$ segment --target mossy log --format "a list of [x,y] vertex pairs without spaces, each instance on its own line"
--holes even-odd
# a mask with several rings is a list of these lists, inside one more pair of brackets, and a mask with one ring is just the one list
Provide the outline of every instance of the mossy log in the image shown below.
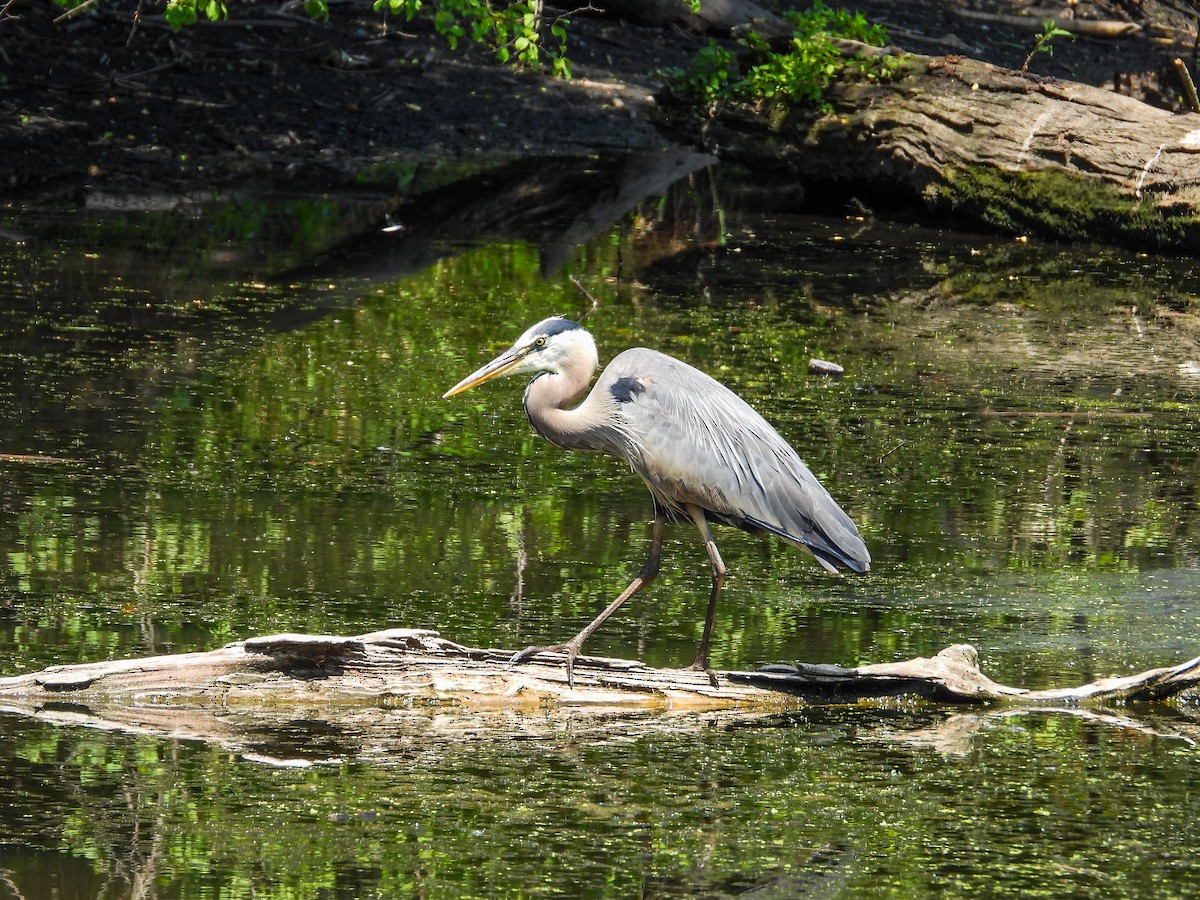
[[1101,240],[1142,249],[1200,252],[1200,114],[1175,114],[1106,90],[1008,69],[963,57],[924,57],[843,41],[843,53],[896,56],[895,77],[879,82],[848,74],[827,91],[830,113],[774,102],[722,104],[711,117],[701,117],[685,99],[666,91],[658,96],[661,127],[726,160],[783,173],[812,191],[855,198],[867,207],[891,209],[902,203],[917,204],[935,216],[993,230],[1071,240]]
[[[891,718],[878,737],[959,754],[992,718],[1034,709],[1084,716],[1108,725],[1196,741],[1200,736],[1190,702],[1200,698],[1200,657],[1181,665],[1072,688],[1032,691],[996,684],[980,672],[973,647],[957,644],[930,658],[849,668],[826,665],[775,666],[756,672],[718,672],[716,687],[704,673],[651,668],[631,660],[579,657],[573,687],[568,686],[562,660],[549,655],[515,666],[508,663],[512,651],[463,647],[426,630],[395,629],[352,637],[283,634],[247,639],[212,651],[52,667],[36,673],[0,678],[0,713],[27,715],[53,723],[212,743],[246,757],[278,765],[305,765],[337,759],[390,757],[441,742],[502,737],[550,739],[563,733],[603,735],[615,729],[623,738],[640,731],[703,729],[734,715],[740,721],[792,713],[815,704],[879,703],[888,708],[899,698],[924,698],[973,709],[932,724],[925,718],[907,732]],[[1156,714],[1113,708],[1134,701],[1167,701]]]

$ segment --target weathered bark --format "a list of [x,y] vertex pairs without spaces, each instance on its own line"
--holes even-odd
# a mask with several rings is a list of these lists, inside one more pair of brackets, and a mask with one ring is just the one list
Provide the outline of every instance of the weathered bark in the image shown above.
[[[683,100],[666,92],[659,97],[664,128],[727,160],[784,172],[809,187],[838,188],[867,204],[892,206],[905,197],[933,213],[1012,233],[1033,233],[1059,239],[1100,239],[1142,248],[1200,252],[1200,114],[1174,114],[1098,88],[1036,76],[964,58],[900,55],[895,77],[881,83],[847,77],[828,90],[832,114],[773,103],[723,105],[711,119],[699,119]],[[846,52],[878,54],[890,52],[847,43]]]
[[[212,743],[249,758],[280,765],[306,765],[331,759],[393,757],[432,743],[500,737],[555,737],[569,721],[572,734],[602,735],[615,728],[625,738],[639,730],[707,728],[722,717],[765,718],[812,704],[850,703],[869,698],[920,697],[974,707],[975,712],[950,714],[945,721],[906,731],[893,721],[884,729],[864,728],[859,737],[933,747],[947,753],[968,752],[971,737],[995,717],[1033,709],[1082,716],[1110,726],[1195,741],[1200,735],[1186,702],[1134,715],[1111,707],[1131,701],[1194,700],[1200,698],[1200,658],[1172,667],[1065,689],[1030,691],[995,684],[978,670],[974,648],[956,644],[933,657],[849,669],[826,665],[780,666],[757,672],[720,672],[716,688],[702,672],[651,669],[635,661],[582,657],[576,662],[574,690],[568,687],[562,662],[550,656],[512,667],[508,650],[467,648],[441,638],[433,631],[395,629],[354,637],[276,635],[240,641],[213,651],[47,668],[40,672],[0,679],[0,710],[51,722]],[[312,723],[315,743],[308,748],[304,723]]]
[[6,701],[87,703],[92,702],[182,706],[259,707],[264,704],[376,702],[384,698],[409,702],[448,701],[478,709],[563,705],[614,708],[784,708],[808,701],[856,701],[863,698],[910,695],[946,702],[1067,703],[1097,704],[1200,696],[1200,657],[1177,666],[1094,682],[1080,687],[1034,691],[997,684],[980,672],[974,647],[954,644],[933,657],[847,668],[830,665],[771,666],[759,671],[718,671],[716,687],[704,673],[687,670],[655,669],[631,660],[580,656],[575,665],[575,688],[568,687],[561,657],[547,653],[521,665],[508,664],[512,651],[463,647],[426,630],[394,629],[353,637],[281,634],[238,641],[213,651],[53,667],[31,674],[0,678],[0,697]]

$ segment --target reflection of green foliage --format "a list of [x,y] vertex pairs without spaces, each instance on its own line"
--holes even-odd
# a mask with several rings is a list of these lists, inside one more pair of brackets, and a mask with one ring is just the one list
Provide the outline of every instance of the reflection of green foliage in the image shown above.
[[[1084,886],[1122,895],[1144,893],[1152,884],[1172,893],[1191,891],[1200,877],[1190,852],[1197,834],[1190,802],[1194,755],[1189,749],[1061,714],[1026,713],[982,722],[919,706],[877,709],[821,709],[724,728],[677,714],[672,727],[637,724],[612,737],[572,729],[535,740],[441,734],[432,716],[412,713],[373,727],[387,730],[399,752],[365,762],[328,763],[311,769],[274,768],[236,758],[220,748],[73,729],[23,728],[5,733],[0,772],[17,771],[22,789],[37,792],[38,814],[4,824],[63,868],[47,867],[38,883],[66,887],[70,859],[84,860],[112,896],[121,885],[152,883],[172,896],[241,898],[510,896],[569,893],[586,883],[588,897],[628,897],[665,884],[675,893],[705,897],[763,883],[788,896],[803,896],[816,877],[845,896],[907,897],[988,892],[997,882],[1034,896],[1051,880],[1058,891]],[[360,743],[376,746],[368,728],[298,721],[263,740],[265,752],[294,745],[310,756],[336,756]],[[24,872],[9,870],[14,885],[32,895]],[[1135,851],[1113,857],[1113,843]]]
[[[979,722],[915,704],[803,712],[761,724],[673,716],[668,726],[624,718],[619,730],[593,738],[566,715],[561,736],[465,739],[439,734],[433,717],[386,703],[355,711],[418,722],[408,740],[387,723],[355,726],[316,703],[254,745],[257,753],[331,760],[308,770],[264,767],[216,747],[47,726],[9,717],[0,730],[0,780],[19,796],[0,838],[26,855],[2,864],[20,888],[42,862],[95,877],[89,896],[115,896],[135,881],[178,897],[456,896],[574,895],[731,894],[767,884],[781,897],[821,892],[905,897],[989,892],[999,882],[1023,893],[1195,893],[1194,749],[1162,737],[1083,720],[1021,714]],[[570,263],[603,302],[588,320],[605,358],[633,343],[665,349],[720,377],[774,421],[863,528],[877,563],[868,579],[832,579],[783,543],[722,528],[717,535],[731,575],[717,616],[718,665],[804,660],[850,664],[926,654],[958,639],[980,643],[989,675],[1034,687],[1069,682],[1083,665],[1104,672],[1151,663],[1124,650],[1185,646],[1197,623],[1186,599],[1199,535],[1200,471],[1194,385],[1176,375],[1164,340],[1152,376],[1141,372],[1136,330],[1168,309],[1179,333],[1196,321],[1195,291],[1162,260],[980,242],[980,249],[913,240],[905,262],[873,234],[823,255],[840,222],[804,242],[732,239],[732,250],[669,233],[670,253],[654,250],[674,195],[581,249]],[[439,259],[412,277],[366,287],[347,282],[335,311],[287,331],[245,330],[243,306],[281,307],[285,288],[227,284],[207,298],[214,333],[164,333],[120,347],[98,324],[80,333],[76,355],[19,361],[39,388],[70,371],[93,397],[122,402],[113,434],[70,432],[72,463],[0,467],[0,674],[56,663],[196,648],[270,631],[357,632],[392,626],[428,626],[469,644],[510,647],[565,637],[591,618],[642,563],[650,511],[644,487],[618,462],[563,453],[530,434],[513,379],[443,402],[441,392],[541,316],[578,313],[583,302],[566,280],[543,277],[534,247],[493,243]],[[662,576],[596,635],[588,650],[674,666],[692,660],[709,583],[705,553],[689,528],[669,531]],[[35,436],[66,442],[49,424],[80,394],[58,387]],[[812,355],[846,364],[842,381],[806,376]],[[885,265],[905,288],[886,298],[869,275]],[[98,286],[89,302],[117,303],[129,294]]]
[[[134,456],[146,488],[90,505],[77,497],[109,482],[99,473],[62,468],[35,490],[13,520],[0,574],[31,597],[56,597],[57,619],[32,610],[19,616],[11,665],[134,654],[152,638],[199,647],[267,630],[350,631],[379,624],[434,625],[462,640],[510,644],[558,637],[586,621],[640,564],[649,509],[642,485],[616,462],[558,452],[531,434],[520,412],[521,385],[507,380],[444,402],[443,390],[542,315],[579,312],[582,300],[566,280],[543,280],[535,248],[518,244],[474,248],[400,281],[375,287],[353,306],[300,330],[261,336],[254,352],[210,350],[198,375],[165,391]],[[1138,304],[1128,287],[1108,283],[1121,258],[1095,258],[1096,283],[1081,282],[1071,260],[1003,245],[988,256],[941,256],[925,268],[947,294],[971,301],[927,310],[892,305],[884,315],[864,300],[818,306],[808,274],[765,259],[743,295],[730,288],[720,304],[699,305],[659,293],[657,304],[630,303],[612,294],[589,320],[605,357],[632,343],[655,346],[694,362],[754,402],[797,446],[884,557],[903,547],[904,565],[881,565],[869,580],[829,582],[800,552],[725,530],[719,538],[734,575],[718,615],[719,657],[769,660],[787,652],[850,663],[894,653],[923,652],[937,637],[920,609],[887,608],[866,619],[847,597],[921,591],[948,566],[983,580],[1001,571],[1138,573],[1195,539],[1197,525],[1182,514],[1179,468],[1196,461],[1194,445],[1162,391],[1133,380],[1116,395],[1095,379],[1092,393],[1056,388],[1030,364],[1029,344],[1086,341],[1093,356],[1112,344],[1106,324]],[[655,590],[596,637],[596,652],[627,653],[632,636],[650,631],[645,653],[654,663],[677,663],[693,652],[708,568],[692,534],[677,532]],[[616,231],[580,252],[573,268],[600,282],[637,253]],[[855,376],[835,383],[807,379],[812,355],[846,362]],[[962,630],[1008,628],[1003,610],[962,615]],[[1174,466],[1129,477],[1130,460],[1147,454]],[[1081,579],[1057,603],[1066,610],[1087,602],[1090,586]],[[529,555],[523,577],[529,602],[515,601],[517,547]],[[73,635],[68,649],[41,641],[59,627]],[[634,217],[646,229],[663,207],[653,203]],[[242,307],[236,296],[211,298],[214,309]],[[1003,353],[1007,334],[1026,357]],[[380,623],[379,597],[390,598]]]

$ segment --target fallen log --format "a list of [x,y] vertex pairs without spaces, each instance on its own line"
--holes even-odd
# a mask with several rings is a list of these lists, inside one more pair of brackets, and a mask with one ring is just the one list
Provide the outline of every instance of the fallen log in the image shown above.
[[1007,15],[994,12],[952,8],[949,12],[960,18],[1036,32],[1044,28],[1046,22],[1050,22],[1057,28],[1074,33],[1102,39],[1113,39],[1125,37],[1141,31],[1141,26],[1133,22],[1118,20],[1094,20],[1079,18],[1064,14],[1040,16],[1030,15]]
[[[277,765],[309,765],[351,758],[400,758],[431,743],[497,738],[545,740],[560,736],[568,722],[572,735],[618,733],[623,740],[640,731],[705,729],[733,715],[740,721],[788,714],[815,704],[893,705],[897,698],[923,698],[976,709],[906,731],[890,716],[886,728],[864,727],[862,737],[936,748],[947,753],[966,752],[971,735],[995,718],[1032,710],[1081,716],[1101,723],[1195,742],[1200,735],[1188,701],[1200,700],[1200,657],[1176,666],[1071,688],[1033,691],[996,684],[980,672],[973,647],[951,645],[932,658],[848,668],[828,665],[771,666],[756,672],[717,672],[717,687],[702,673],[648,667],[632,660],[579,657],[571,688],[560,659],[549,654],[515,667],[508,662],[512,651],[464,647],[427,630],[395,629],[352,637],[285,634],[246,639],[211,651],[52,667],[33,673],[0,678],[0,713],[31,716],[47,722],[216,744],[245,757]],[[1171,701],[1157,712],[1112,710],[1133,701]]]
[[1177,666],[1100,680],[1080,687],[1036,691],[997,684],[980,671],[974,647],[962,644],[950,646],[933,657],[847,668],[830,665],[769,666],[757,671],[719,671],[716,686],[704,672],[653,668],[633,660],[579,656],[572,688],[559,654],[544,654],[517,666],[508,663],[513,651],[465,647],[440,637],[434,630],[393,629],[351,637],[287,634],[250,638],[211,651],[51,667],[35,673],[0,678],[0,700],[49,703],[123,703],[136,706],[216,706],[228,709],[304,703],[450,702],[473,709],[571,707],[675,709],[782,709],[813,702],[853,702],[861,699],[910,695],[944,703],[1101,704],[1200,698],[1200,656]]
[[870,208],[921,207],[934,217],[1005,232],[1069,240],[1101,240],[1142,249],[1198,252],[1200,244],[1200,114],[1175,114],[1102,89],[1004,68],[963,57],[926,57],[841,41],[844,54],[892,55],[896,63],[886,80],[870,80],[847,73],[827,90],[828,113],[780,102],[724,102],[710,115],[698,111],[688,98],[666,88],[657,96],[661,128],[723,159],[783,174],[812,191],[857,199]]

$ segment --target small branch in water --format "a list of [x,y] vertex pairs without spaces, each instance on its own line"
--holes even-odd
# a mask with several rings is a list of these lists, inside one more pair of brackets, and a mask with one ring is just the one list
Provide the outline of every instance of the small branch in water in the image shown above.
[[582,284],[579,278],[573,274],[567,276],[571,282],[584,296],[590,302],[590,308],[578,317],[578,321],[582,322],[586,317],[599,308],[600,301],[589,292]]
[[908,442],[907,440],[902,440],[889,450],[882,454],[878,461],[879,464],[888,471],[897,482],[902,481],[895,471],[884,462],[885,459]]
[[6,462],[28,464],[69,464],[77,462],[75,459],[33,454],[18,454],[0,453],[0,462]]

